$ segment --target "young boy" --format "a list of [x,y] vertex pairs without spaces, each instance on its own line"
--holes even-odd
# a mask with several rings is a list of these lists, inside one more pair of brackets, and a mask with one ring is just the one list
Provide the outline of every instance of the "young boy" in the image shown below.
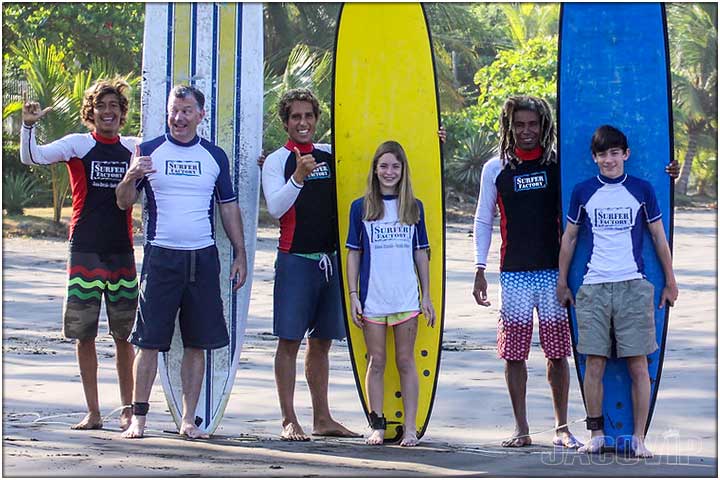
[[592,232],[593,246],[583,283],[577,293],[576,311],[579,335],[577,351],[587,355],[584,389],[587,412],[587,426],[592,432],[590,441],[578,451],[592,453],[599,452],[604,445],[602,406],[603,392],[602,380],[607,358],[611,355],[610,324],[614,323],[618,357],[626,359],[632,382],[634,429],[631,449],[636,457],[652,457],[644,442],[644,430],[649,411],[650,391],[647,356],[658,348],[655,338],[653,286],[643,275],[642,247],[643,229],[648,228],[665,276],[665,286],[661,295],[659,309],[667,303],[672,306],[679,295],[671,263],[671,257],[654,191],[648,182],[624,173],[624,162],[631,156],[626,137],[621,131],[605,124],[596,130],[591,141],[592,156],[599,169],[599,175],[576,185],[571,196],[567,227],[562,239],[559,259],[558,300],[564,305],[573,304],[573,298],[567,284],[567,274],[575,249],[578,231],[582,223],[587,223]]

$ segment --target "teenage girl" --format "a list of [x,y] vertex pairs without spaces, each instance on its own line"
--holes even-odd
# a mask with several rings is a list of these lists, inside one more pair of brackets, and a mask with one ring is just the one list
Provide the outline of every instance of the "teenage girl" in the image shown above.
[[355,200],[351,206],[348,239],[347,279],[350,291],[352,321],[363,330],[368,356],[368,367],[365,381],[370,405],[370,424],[372,431],[365,443],[373,445],[382,444],[386,427],[383,411],[386,329],[390,327],[394,329],[396,362],[400,378],[405,420],[401,446],[415,446],[418,442],[416,431],[416,418],[418,403],[418,379],[414,357],[414,348],[420,312],[425,316],[428,326],[434,326],[435,314],[429,291],[429,248],[422,203],[413,196],[407,157],[401,145],[393,140],[381,144],[375,152],[367,181],[367,188],[364,197]]

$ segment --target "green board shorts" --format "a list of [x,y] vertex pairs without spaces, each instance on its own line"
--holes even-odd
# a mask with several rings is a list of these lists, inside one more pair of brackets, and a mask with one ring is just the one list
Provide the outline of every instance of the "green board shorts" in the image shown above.
[[617,350],[617,356],[621,358],[647,355],[657,350],[654,316],[654,286],[646,279],[634,279],[625,281],[583,285],[577,291],[575,308],[578,326],[578,337],[577,351],[583,354],[601,356],[608,358],[612,356],[611,326],[614,327]]

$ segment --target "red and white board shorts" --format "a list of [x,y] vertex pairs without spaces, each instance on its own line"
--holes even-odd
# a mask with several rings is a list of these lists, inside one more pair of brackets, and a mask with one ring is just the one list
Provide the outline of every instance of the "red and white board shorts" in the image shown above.
[[556,296],[558,272],[555,268],[546,270],[500,273],[500,315],[497,332],[498,357],[507,360],[527,360],[530,350],[533,327],[533,312],[537,310],[540,342],[546,358],[555,359],[568,357],[571,352],[571,340],[566,308],[559,303]]

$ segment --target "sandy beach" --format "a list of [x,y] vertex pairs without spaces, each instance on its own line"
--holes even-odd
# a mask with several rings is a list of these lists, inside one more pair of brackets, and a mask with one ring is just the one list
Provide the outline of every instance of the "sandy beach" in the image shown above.
[[[70,431],[69,426],[80,419],[85,408],[72,342],[61,338],[61,313],[65,287],[67,242],[35,239],[3,239],[3,476],[43,477],[232,476],[250,477],[503,476],[519,477],[636,476],[717,477],[717,211],[679,208],[675,216],[674,266],[681,294],[671,316],[660,390],[647,442],[657,457],[644,461],[608,454],[591,457],[551,447],[554,422],[543,357],[536,328],[529,362],[528,407],[533,446],[525,449],[503,449],[498,444],[513,431],[513,418],[505,385],[502,362],[496,358],[498,232],[495,228],[488,278],[493,306],[484,309],[475,305],[471,293],[474,270],[470,223],[452,223],[447,226],[446,303],[442,359],[437,394],[429,426],[420,446],[411,450],[395,446],[367,447],[361,439],[314,438],[310,443],[280,442],[279,412],[272,367],[276,341],[272,334],[272,287],[277,228],[260,228],[247,332],[235,385],[222,424],[210,441],[184,441],[177,436],[158,379],[151,395],[147,439],[121,440],[116,414],[106,420],[104,430],[88,432]],[[368,433],[355,385],[345,342],[338,342],[331,352],[330,403],[335,418],[357,432]],[[98,339],[100,398],[103,415],[109,415],[119,404],[113,345],[103,318]],[[590,436],[584,425],[585,414],[572,360],[569,419],[572,431],[584,441]],[[311,429],[310,398],[299,361],[296,410],[306,432]],[[137,264],[142,264],[142,250],[136,246]]]

